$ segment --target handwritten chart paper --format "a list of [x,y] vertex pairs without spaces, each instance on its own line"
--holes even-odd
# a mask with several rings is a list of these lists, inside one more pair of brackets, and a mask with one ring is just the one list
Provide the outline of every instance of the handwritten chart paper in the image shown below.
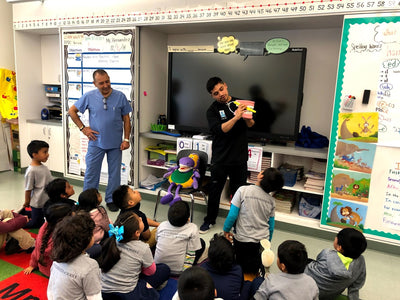
[[[343,228],[351,226],[363,231],[369,238],[400,244],[400,15],[377,15],[347,16],[344,23],[335,99],[329,154],[321,219],[321,225]],[[357,216],[360,222],[349,222],[337,208],[346,206],[350,207],[349,215]],[[359,165],[370,174],[370,179],[364,176],[359,180],[355,175],[360,173]],[[376,146],[374,160],[368,160],[363,155],[372,155],[373,149],[365,144],[367,142]],[[370,91],[370,97],[364,97],[366,89]],[[368,182],[369,189],[362,189],[363,184]],[[338,184],[337,175],[343,176]]]
[[380,114],[380,129],[379,144],[397,147],[400,147],[400,70],[400,26],[396,23],[391,23],[387,24],[383,24],[379,31],[383,45],[382,54],[382,58],[379,81],[377,91],[377,96],[376,109]]

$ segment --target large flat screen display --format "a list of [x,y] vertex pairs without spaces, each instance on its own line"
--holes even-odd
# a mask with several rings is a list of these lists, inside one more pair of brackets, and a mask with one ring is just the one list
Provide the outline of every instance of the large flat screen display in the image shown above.
[[227,83],[229,95],[245,100],[255,100],[255,112],[254,117],[256,124],[249,132],[249,140],[274,141],[281,141],[296,140],[299,129],[299,124],[303,92],[306,52],[306,48],[289,48],[286,52],[278,55],[250,56],[246,57],[233,53],[228,55],[217,53],[190,53],[174,52],[169,54],[168,124],[173,126],[178,130],[190,133],[209,132],[206,116],[206,111],[213,101],[206,89],[206,82],[210,77],[217,76]]

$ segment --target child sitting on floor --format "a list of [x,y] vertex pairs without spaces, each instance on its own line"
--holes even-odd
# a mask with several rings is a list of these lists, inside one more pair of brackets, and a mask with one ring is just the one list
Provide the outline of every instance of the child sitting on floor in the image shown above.
[[5,251],[6,255],[10,255],[21,251],[32,252],[35,244],[35,239],[26,231],[22,229],[26,224],[28,220],[27,216],[20,215],[9,210],[0,210],[0,250],[6,241]]
[[47,296],[49,300],[58,299],[83,299],[98,300],[102,299],[101,294],[100,270],[97,262],[89,257],[85,252],[86,249],[91,247],[94,243],[93,232],[95,225],[88,213],[79,211],[76,215],[67,217],[57,224],[56,228],[53,235],[53,241],[54,245],[52,255],[54,262],[51,268],[51,274],[49,280],[47,292]]
[[48,207],[45,212],[45,216],[46,222],[40,227],[38,235],[36,241],[36,245],[34,250],[31,255],[29,266],[24,270],[24,274],[30,274],[34,269],[39,268],[40,272],[47,276],[50,276],[50,270],[53,262],[51,258],[51,252],[53,248],[53,242],[52,235],[54,230],[56,226],[63,218],[72,214],[72,209],[70,205],[63,203],[57,203]]
[[168,220],[161,223],[157,229],[156,240],[157,241],[154,259],[156,263],[164,263],[169,266],[173,275],[180,275],[182,271],[196,264],[203,253],[205,249],[205,242],[199,236],[199,231],[197,225],[193,223],[189,223],[190,212],[188,203],[183,201],[178,201],[168,208]]
[[[100,260],[100,267],[102,271],[102,291],[103,299],[150,299],[148,300],[158,299],[159,295],[155,289],[168,280],[170,273],[168,266],[164,264],[155,264],[149,245],[138,239],[144,227],[142,219],[134,213],[129,211],[120,214],[114,224],[116,226],[110,225],[109,238],[107,238],[103,244],[102,252]],[[149,288],[148,284],[152,285]]]
[[248,295],[250,282],[244,282],[243,273],[241,267],[236,263],[234,249],[231,243],[225,238],[223,234],[215,234],[213,238],[210,241],[210,245],[208,251],[208,260],[200,265],[209,272],[213,280],[218,296],[224,299],[248,299]]
[[280,244],[278,248],[277,266],[283,272],[269,274],[260,286],[253,298],[257,300],[272,299],[277,299],[296,300],[300,299],[305,300],[318,300],[318,288],[314,280],[309,276],[303,273],[307,262],[307,252],[305,246],[300,242],[292,240],[287,240]]
[[106,209],[100,205],[102,201],[102,197],[96,188],[91,188],[84,191],[79,195],[77,209],[85,211],[89,213],[96,225],[94,231],[94,245],[89,249],[86,250],[92,259],[100,255],[101,251],[101,247],[100,242],[104,237],[106,232],[107,236],[108,236],[109,225],[113,223],[108,216]]
[[217,292],[214,287],[214,283],[209,273],[205,269],[195,266],[185,270],[179,278],[178,283],[178,289],[174,296],[173,296],[172,300],[212,300],[217,299],[222,300],[222,298],[215,298]]
[[347,288],[348,290],[348,298],[352,300],[359,300],[359,291],[364,285],[366,278],[366,269],[364,257],[362,255],[367,246],[367,242],[363,234],[359,231],[353,228],[344,228],[336,235],[333,245],[335,250],[325,249],[319,253],[316,260],[309,263],[305,269],[305,273],[311,276],[316,282],[319,289],[320,299],[332,299],[338,296]]
[[[149,244],[150,248],[155,246],[155,236],[157,228],[159,225],[159,223],[147,217],[140,209],[140,205],[141,197],[140,193],[136,190],[131,189],[128,185],[121,185],[114,191],[112,196],[113,202],[120,210],[120,214],[121,214],[127,211],[131,211],[141,217],[144,224],[144,229],[140,237],[142,240]],[[149,226],[156,227],[150,231]]]
[[75,194],[74,188],[66,179],[62,178],[57,178],[53,180],[45,187],[45,191],[49,197],[49,200],[45,203],[43,207],[44,211],[50,206],[53,204],[58,203],[64,203],[68,204],[72,207],[74,207],[76,203],[74,200],[68,198]]

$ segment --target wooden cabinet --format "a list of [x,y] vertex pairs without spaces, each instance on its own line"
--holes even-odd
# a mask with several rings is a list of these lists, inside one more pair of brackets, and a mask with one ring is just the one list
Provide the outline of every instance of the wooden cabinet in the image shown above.
[[55,35],[41,35],[41,46],[42,68],[42,83],[45,84],[59,85],[61,82],[61,64],[59,34]]
[[30,123],[29,122],[30,140],[36,139],[46,141],[49,145],[49,158],[46,164],[48,168],[52,171],[63,173],[64,171],[64,158],[63,135],[63,130],[61,124],[53,125]]

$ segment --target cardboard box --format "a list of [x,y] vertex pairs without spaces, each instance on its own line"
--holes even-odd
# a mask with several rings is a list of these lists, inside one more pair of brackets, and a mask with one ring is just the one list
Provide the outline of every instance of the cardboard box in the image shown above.
[[176,146],[177,154],[182,150],[187,149],[191,150],[192,149],[193,139],[191,138],[177,138],[177,142]]
[[208,157],[208,159],[207,164],[211,164],[212,150],[212,141],[210,140],[201,140],[193,139],[192,148],[193,150],[197,150],[202,151],[207,153]]

